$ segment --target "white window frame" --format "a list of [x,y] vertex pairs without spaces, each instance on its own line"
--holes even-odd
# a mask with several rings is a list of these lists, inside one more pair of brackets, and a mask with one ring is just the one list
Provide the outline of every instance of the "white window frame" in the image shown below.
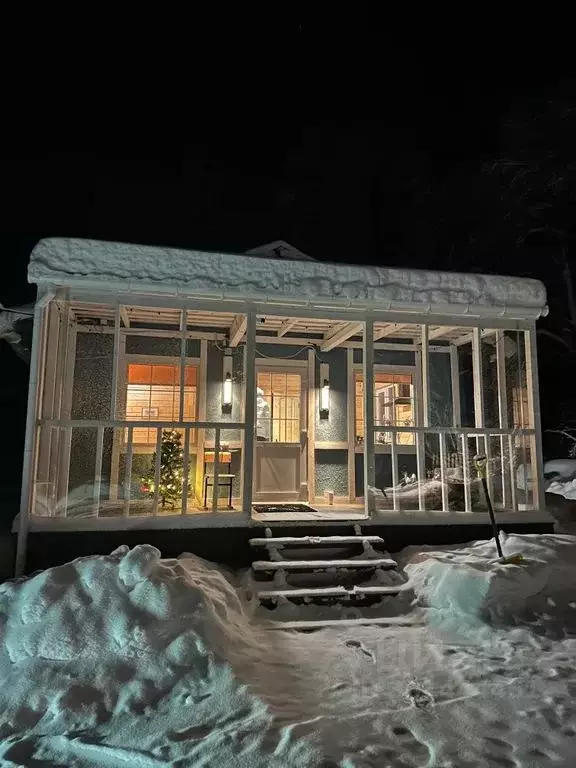
[[[422,400],[422,382],[416,365],[377,364],[373,365],[374,376],[378,373],[401,374],[411,375],[414,395],[414,426],[421,426],[419,422],[420,404]],[[348,394],[348,405],[354,416],[350,424],[354,430],[353,439],[355,446],[355,453],[364,453],[363,443],[355,444],[357,422],[356,413],[356,374],[363,374],[363,363],[354,363],[352,367],[353,375],[353,386]],[[391,444],[378,444],[374,441],[374,450],[375,454],[386,453],[391,453]],[[415,445],[405,445],[397,444],[398,453],[414,454],[416,450]]]
[[[122,354],[120,359],[118,382],[118,401],[120,410],[125,413],[127,398],[128,376],[128,366],[132,364],[153,365],[170,365],[180,368],[180,357],[142,354]],[[196,412],[193,421],[199,421],[201,378],[201,362],[199,357],[186,357],[185,365],[195,366],[197,370]],[[133,450],[135,454],[152,454],[156,449],[154,444],[146,443],[140,443],[133,441]],[[134,419],[134,427],[138,426],[138,421]],[[191,452],[194,452],[195,446],[191,445]],[[121,445],[125,445],[124,439]]]

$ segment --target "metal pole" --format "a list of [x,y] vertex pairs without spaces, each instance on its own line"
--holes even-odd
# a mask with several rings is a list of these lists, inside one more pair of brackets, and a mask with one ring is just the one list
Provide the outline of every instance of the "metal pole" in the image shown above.
[[496,522],[486,478],[486,470],[487,460],[485,455],[475,455],[474,460],[477,473],[481,481],[486,500],[497,550],[500,560],[504,557],[499,538],[499,531]]

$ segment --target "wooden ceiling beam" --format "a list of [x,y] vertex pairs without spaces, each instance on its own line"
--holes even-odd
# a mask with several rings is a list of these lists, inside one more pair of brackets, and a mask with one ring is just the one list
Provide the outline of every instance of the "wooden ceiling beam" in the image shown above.
[[459,326],[440,326],[435,330],[429,331],[428,337],[429,341],[440,338],[443,336],[456,330],[458,330]]
[[130,322],[128,314],[127,308],[125,305],[121,305],[120,308],[120,317],[123,324],[125,328],[129,328],[130,326]]
[[232,323],[230,330],[230,338],[229,347],[236,347],[243,338],[246,332],[247,320],[247,315],[236,315]]
[[401,336],[401,331],[412,326],[405,324],[393,323],[389,325],[374,332],[374,341],[387,337],[396,336]]
[[282,337],[292,329],[298,322],[299,318],[287,318],[280,327],[277,332],[277,337]]
[[324,335],[324,339],[320,345],[320,351],[329,351],[335,348],[363,329],[363,322],[349,322],[347,323],[340,324],[335,328],[328,332]]

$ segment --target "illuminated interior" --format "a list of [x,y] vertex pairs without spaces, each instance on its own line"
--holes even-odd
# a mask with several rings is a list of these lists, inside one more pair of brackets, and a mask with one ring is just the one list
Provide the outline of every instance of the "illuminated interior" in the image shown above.
[[[158,421],[162,422],[179,420],[180,393],[180,369],[179,365],[153,364],[132,364],[128,364],[126,403],[126,419],[132,421]],[[197,391],[197,366],[187,365],[184,372],[184,402],[183,417],[186,422],[196,420]],[[133,439],[135,444],[146,445],[156,444],[157,430],[153,428],[133,428]]]
[[301,402],[302,382],[300,373],[270,372],[258,372],[257,377],[257,387],[263,391],[263,398],[268,407],[258,417],[260,422],[269,419],[269,424],[260,423],[258,432],[271,442],[284,443],[300,443],[301,421]]
[[[414,389],[411,375],[380,372],[375,372],[374,379],[374,425],[382,426],[410,427],[415,425],[414,414]],[[364,440],[364,382],[362,373],[355,373],[355,419],[357,440]],[[396,442],[401,445],[414,445],[414,434],[406,433],[397,433]],[[390,444],[392,440],[391,432],[377,432],[375,438],[376,442],[382,444]]]

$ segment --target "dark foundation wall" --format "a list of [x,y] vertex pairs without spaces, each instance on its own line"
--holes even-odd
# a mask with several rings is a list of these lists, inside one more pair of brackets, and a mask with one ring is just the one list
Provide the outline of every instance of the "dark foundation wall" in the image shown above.
[[[184,552],[191,552],[211,561],[236,569],[249,567],[255,557],[254,550],[249,544],[249,538],[264,536],[265,526],[253,526],[213,529],[207,528],[157,531],[137,530],[109,532],[57,533],[33,533],[29,535],[26,573],[30,574],[38,570],[65,563],[78,557],[98,554],[106,555],[122,544],[132,547],[141,544],[150,544],[157,547],[164,557],[175,557]],[[491,530],[488,524],[434,525],[372,525],[363,527],[362,531],[383,537],[387,550],[394,553],[409,545],[420,544],[449,544],[491,539]],[[274,536],[293,536],[352,535],[353,525],[330,524],[313,525],[273,526]],[[510,533],[551,533],[554,527],[550,524],[513,524],[503,523],[500,529]]]

